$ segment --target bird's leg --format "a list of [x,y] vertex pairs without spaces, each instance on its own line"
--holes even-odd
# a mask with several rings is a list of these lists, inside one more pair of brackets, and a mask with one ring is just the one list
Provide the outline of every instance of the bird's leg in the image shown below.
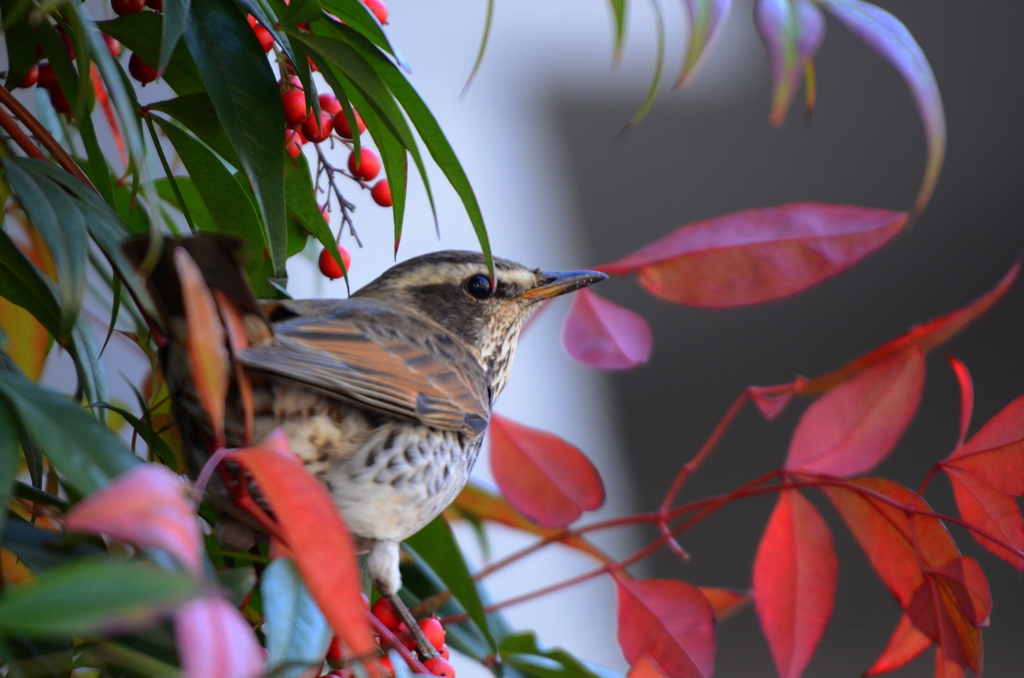
[[438,653],[420,628],[415,618],[397,593],[401,587],[401,577],[399,569],[399,546],[397,541],[376,541],[371,548],[367,560],[367,568],[374,585],[384,598],[388,600],[392,607],[404,623],[415,641],[421,661],[437,657]]

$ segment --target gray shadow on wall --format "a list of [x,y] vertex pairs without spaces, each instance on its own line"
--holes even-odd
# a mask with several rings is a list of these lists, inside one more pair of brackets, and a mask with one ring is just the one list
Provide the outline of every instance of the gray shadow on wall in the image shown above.
[[[944,97],[949,128],[949,147],[945,170],[931,205],[912,229],[850,271],[794,297],[766,305],[718,312],[676,307],[646,295],[631,278],[604,283],[598,292],[643,314],[653,325],[656,352],[648,366],[610,376],[643,511],[655,508],[679,466],[695,452],[739,392],[748,384],[771,384],[826,373],[919,322],[964,305],[991,288],[1024,250],[1024,135],[1020,124],[1024,101],[1024,7],[1021,3],[905,2],[884,3],[917,37],[933,65]],[[924,165],[923,135],[912,101],[894,70],[830,20],[828,37],[818,59],[818,114],[805,132],[796,110],[780,132],[767,125],[769,90],[767,67],[759,90],[718,110],[690,103],[684,93],[663,97],[640,128],[619,144],[611,142],[636,103],[553,94],[552,103],[592,263],[612,261],[684,223],[749,208],[803,200],[903,209],[912,203]],[[833,527],[840,563],[839,593],[833,619],[806,677],[859,676],[881,652],[900,612],[849,534],[817,493],[809,493]],[[944,347],[965,361],[975,378],[976,406],[973,430],[1024,390],[1024,282],[1019,281],[998,307]],[[665,553],[653,561],[654,576],[677,577],[702,585],[748,588],[752,560],[773,501],[761,498],[725,509],[683,537],[694,558],[687,566]],[[741,416],[710,462],[691,480],[684,499],[724,492],[781,464],[793,428],[806,403],[800,402],[770,425],[751,410]],[[940,351],[929,357],[929,375],[921,410],[894,453],[876,471],[916,488],[932,463],[948,454],[956,436],[958,409],[956,384]],[[951,529],[963,551],[979,558],[989,575],[995,602],[991,628],[985,631],[987,675],[1019,675],[1024,659],[1024,583],[1009,566],[982,550],[962,529]],[[718,677],[770,676],[776,673],[753,610],[747,609],[719,627]],[[940,478],[926,495],[938,510],[955,514],[948,484]],[[895,676],[932,676],[932,651]]]

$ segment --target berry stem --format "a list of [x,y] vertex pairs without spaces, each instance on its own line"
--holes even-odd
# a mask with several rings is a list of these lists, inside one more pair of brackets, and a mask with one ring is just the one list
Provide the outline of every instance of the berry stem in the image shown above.
[[342,230],[346,224],[351,234],[360,248],[362,243],[355,229],[350,213],[356,206],[346,200],[339,189],[335,180],[335,174],[349,175],[331,164],[323,152],[321,146],[318,142],[315,146],[318,157],[318,165],[315,184],[319,192],[319,182],[321,174],[326,172],[329,187],[326,206],[330,210],[331,196],[332,189],[341,211]]

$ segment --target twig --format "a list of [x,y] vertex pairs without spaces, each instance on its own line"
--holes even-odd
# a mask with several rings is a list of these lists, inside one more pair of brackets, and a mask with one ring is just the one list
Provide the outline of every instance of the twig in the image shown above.
[[60,166],[94,190],[96,189],[81,169],[46,129],[6,88],[0,87],[0,102],[10,110],[29,130],[33,135],[54,158]]
[[[342,214],[341,227],[339,231],[339,239],[341,231],[347,225],[351,234],[360,248],[362,243],[355,229],[350,213],[355,210],[355,205],[345,199],[335,181],[335,175],[340,174],[363,184],[359,179],[344,171],[334,166],[328,161],[319,143],[314,143],[318,156],[318,167],[316,175],[315,188],[319,191],[319,181],[322,173],[326,171],[328,184],[336,197]],[[331,192],[327,190],[327,208],[330,209],[331,199]]]

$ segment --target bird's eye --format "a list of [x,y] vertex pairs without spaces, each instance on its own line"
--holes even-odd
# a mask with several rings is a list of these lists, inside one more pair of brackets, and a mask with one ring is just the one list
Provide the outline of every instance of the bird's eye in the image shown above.
[[482,274],[476,274],[467,279],[465,283],[465,287],[468,293],[475,298],[481,300],[489,298],[492,293],[491,282],[489,278]]

